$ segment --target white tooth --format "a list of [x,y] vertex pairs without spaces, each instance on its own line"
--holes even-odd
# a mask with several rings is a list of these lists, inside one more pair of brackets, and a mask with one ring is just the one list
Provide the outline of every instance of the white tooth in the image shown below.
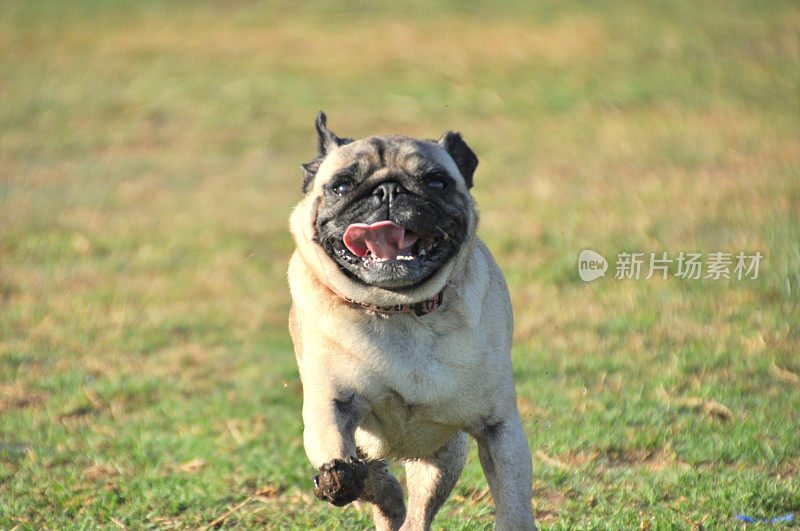
[[421,256],[421,257],[426,255],[427,253],[425,249],[422,249],[421,251],[420,249],[419,256]]

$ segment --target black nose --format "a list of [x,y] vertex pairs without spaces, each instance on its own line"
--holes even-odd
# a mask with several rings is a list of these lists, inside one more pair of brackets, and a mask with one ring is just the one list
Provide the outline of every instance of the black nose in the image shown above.
[[377,196],[381,202],[386,202],[391,203],[397,196],[407,192],[400,184],[393,182],[388,182],[381,184],[374,189],[372,195]]

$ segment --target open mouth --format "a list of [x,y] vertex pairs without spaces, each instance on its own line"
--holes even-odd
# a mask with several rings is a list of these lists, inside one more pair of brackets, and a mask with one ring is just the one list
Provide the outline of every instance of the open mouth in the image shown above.
[[443,228],[433,224],[432,230],[416,231],[385,219],[372,224],[362,223],[352,223],[338,236],[323,240],[323,245],[345,274],[365,284],[390,289],[407,289],[423,282],[436,272],[458,250],[458,242]]
[[337,254],[351,264],[359,263],[365,267],[381,265],[405,264],[410,265],[426,261],[435,257],[439,241],[433,237],[417,234],[391,221],[386,220],[368,225],[363,223],[351,224],[346,230],[343,237],[343,246],[338,249]]

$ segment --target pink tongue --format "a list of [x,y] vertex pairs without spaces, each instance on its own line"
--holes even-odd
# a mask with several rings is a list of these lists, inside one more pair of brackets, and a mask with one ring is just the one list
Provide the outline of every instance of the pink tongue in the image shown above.
[[368,225],[361,223],[352,224],[346,229],[343,239],[344,243],[351,252],[360,257],[365,257],[369,251],[374,258],[387,259],[395,259],[401,251],[409,248],[417,241],[418,237],[415,233],[406,234],[404,227],[387,220]]

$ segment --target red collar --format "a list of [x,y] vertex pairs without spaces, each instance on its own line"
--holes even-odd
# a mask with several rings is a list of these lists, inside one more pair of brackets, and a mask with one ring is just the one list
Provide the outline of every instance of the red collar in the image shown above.
[[413,312],[418,316],[423,316],[436,310],[443,303],[443,295],[446,288],[452,284],[449,281],[442,290],[433,297],[411,304],[402,304],[385,306],[381,306],[370,303],[363,302],[359,302],[344,296],[332,290],[330,290],[352,307],[356,309],[364,309],[384,314],[408,313]]

